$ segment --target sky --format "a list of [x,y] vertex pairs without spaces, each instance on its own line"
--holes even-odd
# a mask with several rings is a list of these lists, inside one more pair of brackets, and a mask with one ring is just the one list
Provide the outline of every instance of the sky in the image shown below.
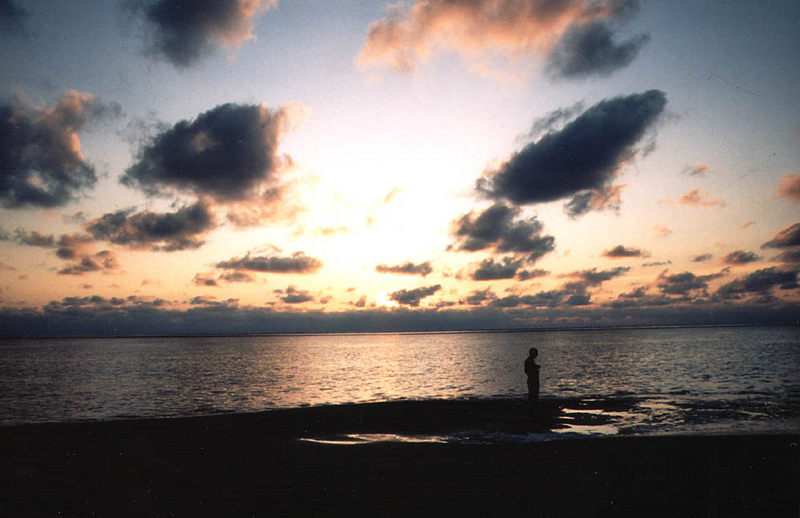
[[660,325],[799,323],[800,309],[800,8],[798,2],[581,0],[341,0],[126,0],[105,2],[0,0],[0,335],[12,336],[394,331]]

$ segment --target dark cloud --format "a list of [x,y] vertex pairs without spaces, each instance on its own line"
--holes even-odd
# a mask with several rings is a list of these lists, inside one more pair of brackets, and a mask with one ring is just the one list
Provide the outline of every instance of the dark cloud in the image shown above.
[[645,251],[639,249],[633,248],[629,248],[622,245],[618,245],[611,249],[603,251],[602,256],[610,258],[618,258],[641,257],[649,257],[649,253]]
[[567,108],[559,108],[548,113],[534,121],[529,132],[524,139],[537,140],[547,133],[554,132],[562,129],[563,125],[573,119],[579,114],[584,111],[584,106],[583,102],[579,102]]
[[244,272],[236,271],[230,272],[225,272],[219,276],[219,279],[229,283],[249,283],[254,281],[253,277]]
[[190,305],[197,306],[233,307],[236,307],[238,304],[238,299],[233,298],[229,298],[221,301],[217,300],[216,297],[210,296],[197,296],[192,298],[189,302]]
[[795,248],[782,251],[775,259],[782,262],[789,263],[800,263],[800,247],[795,247]]
[[195,285],[203,287],[214,287],[219,286],[217,282],[214,278],[200,274],[196,274],[192,281]]
[[733,265],[750,263],[759,261],[761,257],[754,253],[741,250],[737,250],[726,255],[724,259],[725,263]]
[[94,272],[108,272],[118,269],[118,264],[116,256],[112,251],[104,250],[91,255],[86,255],[80,258],[77,262],[73,263],[58,271],[59,275],[81,275]]
[[575,281],[569,282],[565,284],[565,288],[571,290],[582,290],[586,288],[598,286],[602,283],[624,274],[630,271],[630,267],[617,267],[612,269],[599,271],[595,268],[573,272],[565,276],[566,277],[578,279]]
[[517,279],[521,281],[529,280],[535,278],[546,276],[551,272],[541,269],[535,269],[533,270],[521,270],[517,272]]
[[799,288],[798,279],[799,269],[781,269],[774,267],[761,269],[751,273],[744,277],[735,280],[720,287],[716,293],[719,297],[726,300],[737,299],[750,295],[757,295],[762,298],[768,298],[775,287],[786,290]]
[[172,213],[164,213],[144,212],[134,213],[132,209],[128,209],[106,214],[88,223],[85,228],[95,239],[108,241],[133,248],[146,248],[159,251],[173,251],[199,248],[204,242],[198,238],[215,226],[213,214],[206,203],[200,201],[192,205],[183,207]]
[[26,206],[47,207],[61,206],[75,199],[80,193],[93,187],[97,181],[96,169],[83,157],[77,132],[93,121],[102,120],[120,113],[119,106],[100,103],[90,94],[71,90],[66,92],[55,106],[47,108],[29,109],[17,103],[0,103],[0,202],[4,207],[13,208]]
[[488,258],[478,264],[471,273],[471,278],[476,281],[481,281],[507,279],[514,278],[523,266],[523,260],[515,260],[509,257],[506,257],[496,262],[493,258]]
[[89,298],[69,304],[55,301],[38,308],[0,308],[0,335],[8,337],[31,336],[110,336],[143,335],[327,332],[379,332],[577,327],[681,325],[780,324],[796,325],[800,307],[797,302],[765,301],[757,302],[733,301],[656,304],[649,305],[645,297],[637,307],[633,298],[625,307],[601,306],[518,307],[504,309],[480,306],[461,309],[409,308],[384,308],[334,312],[320,310],[308,311],[277,311],[273,309],[236,306],[197,305],[186,309],[175,309],[163,300],[133,297],[125,299],[101,299],[92,303]]
[[256,14],[277,4],[277,0],[128,0],[125,5],[132,12],[146,20],[150,39],[148,51],[154,55],[165,59],[178,67],[188,67],[221,45],[237,47],[252,37],[252,19]]
[[384,264],[380,264],[375,267],[375,271],[379,273],[414,275],[419,275],[424,277],[431,273],[433,270],[429,261],[417,264],[408,261],[402,264],[389,266]]
[[778,232],[770,241],[769,241],[760,246],[762,249],[771,248],[777,248],[779,249],[800,246],[800,223],[796,223]]
[[599,211],[609,209],[619,211],[621,207],[621,191],[626,185],[611,185],[588,191],[581,192],[574,195],[571,200],[564,205],[565,211],[569,217],[574,219],[587,213],[593,210]]
[[22,35],[26,33],[26,24],[29,17],[28,11],[19,5],[13,0],[0,0],[0,36],[7,35]]
[[588,109],[558,132],[548,133],[536,142],[527,145],[494,171],[489,172],[478,182],[477,190],[494,199],[506,199],[516,204],[547,202],[579,195],[580,199],[573,202],[572,213],[577,214],[591,206],[593,197],[604,207],[613,202],[614,194],[611,183],[624,163],[636,153],[635,146],[661,114],[667,102],[665,94],[657,90],[604,100]]
[[[297,112],[297,106],[289,105],[273,112],[264,106],[228,103],[221,105],[201,114],[192,121],[183,120],[157,134],[140,146],[134,164],[126,170],[120,181],[126,185],[141,188],[147,195],[158,195],[170,189],[211,196],[218,201],[239,201],[257,196],[259,188],[276,181],[283,162],[277,151],[281,137],[291,124],[292,113]],[[275,203],[274,199],[263,200]]]
[[709,253],[705,253],[692,257],[691,261],[696,262],[704,262],[709,260],[713,258],[713,255]]
[[259,272],[282,273],[293,273],[306,274],[315,272],[322,266],[322,262],[315,258],[306,256],[304,252],[297,252],[289,256],[268,255],[258,256],[253,256],[249,253],[245,256],[241,258],[235,258],[217,263],[216,267],[222,269],[226,269]]
[[721,277],[724,274],[713,274],[702,276],[698,276],[691,272],[686,271],[681,273],[669,275],[665,271],[660,275],[657,284],[658,288],[666,295],[676,295],[684,297],[688,297],[691,295],[703,296],[707,295],[708,281]]
[[304,290],[300,290],[293,286],[288,286],[283,297],[280,298],[284,303],[291,304],[299,304],[313,301],[314,299],[312,295],[308,291]]
[[554,236],[542,235],[543,225],[535,216],[525,220],[515,219],[520,213],[520,209],[508,206],[502,203],[496,203],[478,215],[473,212],[466,214],[453,223],[452,230],[456,237],[456,249],[469,252],[490,249],[500,253],[513,253],[525,256],[528,261],[533,262],[554,249]]
[[441,289],[441,285],[436,285],[408,290],[404,289],[390,293],[389,298],[403,305],[407,305],[417,307],[422,299],[435,293]]
[[467,297],[459,301],[460,304],[465,305],[469,305],[474,306],[481,305],[485,302],[490,301],[496,298],[496,295],[488,288],[484,290],[475,290],[470,293]]
[[48,248],[52,248],[55,246],[56,240],[53,235],[46,235],[36,230],[32,231],[28,231],[19,228],[15,230],[14,239],[17,243],[28,246]]
[[642,264],[643,267],[651,267],[664,266],[672,264],[672,260],[668,260],[666,261],[658,261],[643,263]]
[[620,69],[627,67],[636,57],[641,49],[649,40],[649,35],[641,34],[620,42],[615,41],[614,34],[609,25],[601,20],[585,25],[575,25],[565,33],[550,55],[548,62],[548,70],[552,75],[568,78],[577,78],[595,75],[608,76]]
[[[92,258],[91,245],[95,239],[90,235],[82,233],[63,234],[57,239],[52,235],[47,235],[43,234],[38,231],[27,231],[19,228],[15,230],[14,239],[17,243],[28,246],[47,248],[55,248],[55,255],[61,259],[82,262],[86,271],[92,271],[91,266],[97,262]],[[71,267],[65,269],[69,274],[72,270],[79,271]]]

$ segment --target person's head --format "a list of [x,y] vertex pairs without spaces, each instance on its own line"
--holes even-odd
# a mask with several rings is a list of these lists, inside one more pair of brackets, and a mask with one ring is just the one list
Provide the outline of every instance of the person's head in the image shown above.
[[538,349],[534,347],[532,347],[529,349],[529,353],[530,357],[535,358],[538,356]]

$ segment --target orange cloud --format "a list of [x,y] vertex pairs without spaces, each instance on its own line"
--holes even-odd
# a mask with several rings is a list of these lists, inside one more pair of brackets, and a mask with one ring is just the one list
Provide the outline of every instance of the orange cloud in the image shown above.
[[400,5],[392,7],[387,17],[372,23],[369,28],[366,42],[356,62],[363,67],[387,67],[409,72],[438,55],[454,51],[466,58],[477,58],[476,69],[485,69],[491,58],[503,58],[511,62],[529,56],[546,57],[569,28],[578,25],[585,25],[617,15],[623,7],[621,2],[605,1],[591,3],[578,0],[570,0],[561,2],[506,0],[418,0],[406,13]]
[[800,173],[786,173],[781,178],[775,193],[775,197],[785,197],[796,202],[800,202]]
[[697,206],[704,206],[708,207],[715,206],[725,206],[724,200],[712,196],[708,193],[701,193],[698,189],[694,189],[681,196],[679,203],[684,205]]

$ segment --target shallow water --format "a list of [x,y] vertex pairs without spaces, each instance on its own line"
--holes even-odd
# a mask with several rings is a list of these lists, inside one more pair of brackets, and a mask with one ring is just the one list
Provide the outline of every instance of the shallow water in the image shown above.
[[492,333],[473,333],[91,339],[8,340],[0,342],[0,420],[2,424],[242,412],[313,405],[406,399],[522,396],[526,389],[522,363],[531,345],[540,350],[542,396],[569,397],[605,401],[635,399],[621,411],[602,410],[597,433],[676,433],[792,431],[800,430],[800,327],[750,327],[746,328],[690,328]]

